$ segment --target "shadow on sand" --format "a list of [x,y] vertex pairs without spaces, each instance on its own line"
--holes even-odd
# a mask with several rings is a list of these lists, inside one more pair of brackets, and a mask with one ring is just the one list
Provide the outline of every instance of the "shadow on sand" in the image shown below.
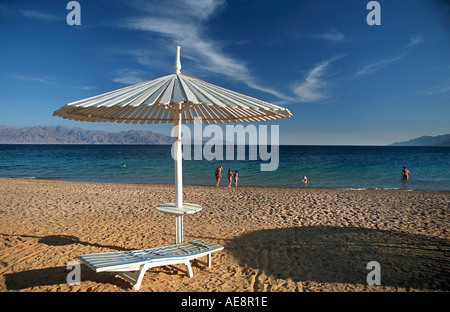
[[[67,282],[66,278],[70,271],[65,267],[50,267],[46,268],[43,268],[4,274],[6,287],[9,290],[18,290],[49,285],[66,284]],[[102,248],[108,248],[114,250],[121,251],[130,250],[125,248],[109,245],[104,245],[82,241],[78,237],[69,235],[51,235],[47,236],[15,235],[0,234],[4,236],[12,236],[26,238],[38,238],[38,242],[50,246],[65,246],[73,244],[79,244],[87,246],[92,246]],[[120,279],[114,278],[112,274],[106,273],[96,273],[82,265],[81,270],[82,281],[90,280],[102,283],[107,283],[114,284],[123,288],[129,288],[129,283],[126,282]]]
[[44,236],[22,235],[17,235],[1,234],[0,235],[7,237],[8,236],[18,237],[25,238],[37,238],[38,242],[50,246],[64,246],[74,244],[79,244],[87,246],[92,246],[102,248],[107,248],[119,251],[130,250],[125,248],[109,245],[102,245],[100,244],[81,241],[78,237],[70,235],[52,235]]
[[377,261],[381,268],[381,285],[423,290],[450,290],[450,275],[449,240],[389,231],[358,228],[350,228],[326,226],[313,226],[309,227],[298,227],[282,229],[262,230],[247,233],[232,240],[226,245],[226,249],[236,257],[241,265],[262,271],[267,275],[283,279],[291,279],[295,281],[314,281],[322,283],[347,283],[367,285],[367,275],[373,270],[365,268],[370,261]]
[[[21,290],[36,287],[60,285],[64,285],[67,284],[67,277],[70,272],[66,267],[49,267],[47,268],[36,269],[13,273],[9,273],[5,274],[5,283],[8,290]],[[112,284],[124,289],[130,288],[130,284],[122,279],[116,278],[111,274],[107,273],[96,273],[83,265],[82,264],[80,276],[82,277],[81,282],[88,281],[94,281],[97,283],[108,284]]]

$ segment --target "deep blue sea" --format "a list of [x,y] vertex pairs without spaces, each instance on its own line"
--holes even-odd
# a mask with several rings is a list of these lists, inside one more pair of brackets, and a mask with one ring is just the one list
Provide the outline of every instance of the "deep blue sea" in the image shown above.
[[[239,186],[290,187],[303,187],[345,189],[388,189],[411,190],[450,190],[450,147],[410,147],[370,146],[279,146],[279,165],[276,171],[260,171],[260,165],[270,161],[251,160],[247,150],[245,160],[203,160],[183,160],[183,185],[202,185],[211,186],[215,185],[214,171],[220,164],[224,169],[220,186],[227,186],[226,172],[230,169],[239,171]],[[104,182],[127,183],[141,183],[174,184],[174,162],[171,156],[171,145],[9,145],[0,145],[0,177]],[[409,182],[402,181],[401,174],[404,165],[411,171]],[[307,187],[301,183],[303,176],[309,177]]]

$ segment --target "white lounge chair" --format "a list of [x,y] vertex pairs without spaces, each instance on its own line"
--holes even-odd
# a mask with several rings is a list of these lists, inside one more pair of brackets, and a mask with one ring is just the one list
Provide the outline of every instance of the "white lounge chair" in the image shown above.
[[132,283],[134,289],[138,290],[140,286],[145,273],[149,268],[167,265],[180,264],[185,264],[188,269],[189,278],[193,276],[190,260],[208,255],[208,267],[211,267],[211,253],[222,250],[224,246],[199,239],[196,239],[191,241],[167,246],[139,250],[90,254],[78,256],[78,258],[90,268],[97,272],[113,272]]

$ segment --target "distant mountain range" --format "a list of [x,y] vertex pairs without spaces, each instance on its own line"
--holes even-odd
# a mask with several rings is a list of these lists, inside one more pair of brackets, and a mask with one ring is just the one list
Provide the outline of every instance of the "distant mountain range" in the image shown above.
[[433,136],[424,136],[413,139],[408,141],[402,142],[396,142],[390,145],[393,146],[450,146],[450,134],[443,134],[445,135]]
[[41,126],[22,128],[18,129],[0,125],[0,144],[10,144],[14,143],[23,144],[170,144],[174,141],[172,137],[150,131],[139,131],[133,130],[118,132],[113,132],[89,130],[76,127],[71,129],[61,126]]
[[[41,126],[21,128],[14,128],[0,125],[0,144],[95,144],[171,144],[174,142],[172,137],[150,131],[141,131],[133,130],[118,132],[113,132],[83,129],[78,127],[69,129],[63,126]],[[390,146],[450,146],[450,134],[435,136],[424,136],[403,142],[395,142]]]

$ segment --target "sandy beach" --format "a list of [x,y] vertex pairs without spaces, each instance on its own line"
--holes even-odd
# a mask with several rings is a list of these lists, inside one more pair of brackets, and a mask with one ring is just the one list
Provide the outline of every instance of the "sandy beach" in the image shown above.
[[[204,210],[184,218],[184,240],[200,238],[224,245],[225,249],[212,255],[212,269],[199,265],[193,266],[194,277],[190,278],[184,272],[173,267],[161,267],[150,269],[145,275],[140,291],[177,292],[268,292],[337,291],[350,292],[445,291],[450,290],[450,252],[449,215],[450,192],[428,191],[361,190],[333,190],[300,188],[212,187],[184,186],[184,201],[201,205]],[[157,205],[174,201],[174,187],[169,185],[118,184],[1,178],[0,183],[0,292],[28,291],[85,292],[133,292],[129,283],[108,273],[95,273],[82,265],[80,285],[67,285],[67,263],[76,259],[78,255],[101,252],[149,248],[175,243],[174,218],[154,210]],[[381,286],[368,286],[366,278],[370,271],[366,267],[369,261],[377,261],[381,268]]]

